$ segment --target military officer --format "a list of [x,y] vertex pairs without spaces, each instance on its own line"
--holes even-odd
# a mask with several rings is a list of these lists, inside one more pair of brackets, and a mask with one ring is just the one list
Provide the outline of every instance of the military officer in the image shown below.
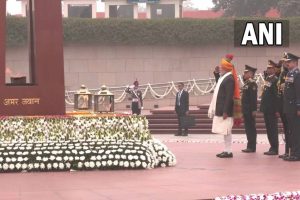
[[283,60],[287,67],[288,71],[285,83],[283,98],[283,110],[287,117],[289,129],[291,134],[290,136],[291,146],[291,150],[289,156],[283,158],[284,160],[289,161],[300,161],[300,136],[299,132],[300,128],[300,72],[298,67],[298,63],[299,57],[290,53],[285,53]]
[[242,110],[244,121],[246,134],[248,142],[247,144],[247,148],[242,150],[242,152],[247,153],[251,153],[256,152],[256,147],[257,133],[255,125],[255,120],[257,108],[257,89],[258,87],[254,79],[254,76],[257,69],[252,67],[248,65],[245,65],[245,69],[243,78],[244,80],[244,84],[242,88]]
[[278,78],[277,86],[278,90],[278,94],[277,95],[279,116],[283,125],[284,138],[285,144],[285,150],[284,154],[280,155],[279,154],[279,158],[283,158],[288,156],[289,151],[290,147],[290,132],[288,126],[287,118],[285,114],[283,112],[283,91],[285,83],[286,75],[287,77],[288,70],[285,65],[283,61],[284,60],[280,60],[278,64],[276,66],[276,75]]
[[270,149],[266,152],[263,153],[266,155],[278,155],[278,148],[279,144],[278,137],[278,120],[277,116],[279,115],[279,110],[277,98],[278,98],[277,93],[278,95],[277,83],[278,79],[275,74],[276,66],[277,65],[274,61],[270,60],[268,61],[267,72],[266,70],[267,75],[265,81],[261,98],[261,103],[260,110],[264,115],[264,119],[267,131],[267,134],[270,145]]
[[133,86],[127,87],[125,90],[125,92],[131,94],[132,103],[131,107],[132,111],[132,114],[140,115],[143,108],[143,102],[142,93],[140,89],[137,87],[139,87],[139,83],[136,79],[136,81],[134,81]]

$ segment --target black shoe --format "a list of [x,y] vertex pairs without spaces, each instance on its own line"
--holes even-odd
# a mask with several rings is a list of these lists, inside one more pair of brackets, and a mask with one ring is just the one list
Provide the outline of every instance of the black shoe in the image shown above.
[[284,154],[277,156],[282,159],[289,157],[289,155],[287,154]]
[[234,155],[230,152],[231,153],[227,152],[224,152],[222,153],[217,157],[222,158],[232,158],[233,156]]
[[188,133],[183,133],[182,136],[188,136]]
[[264,152],[264,155],[278,155],[278,152],[270,150],[266,152]]
[[300,161],[300,157],[294,156],[289,156],[284,158],[283,159],[283,160],[288,161]]
[[252,149],[247,148],[245,149],[243,149],[242,152],[247,153],[253,153],[257,151]]
[[178,132],[179,133],[173,134],[176,136],[182,136],[182,134]]
[[227,152],[222,152],[220,153],[215,155],[218,157],[219,157]]

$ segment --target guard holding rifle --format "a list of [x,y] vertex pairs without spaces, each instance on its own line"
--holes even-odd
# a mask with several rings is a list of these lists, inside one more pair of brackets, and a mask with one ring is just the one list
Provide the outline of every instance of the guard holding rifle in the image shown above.
[[134,81],[133,86],[127,87],[125,90],[125,92],[131,94],[132,102],[131,106],[132,112],[132,114],[140,115],[143,108],[143,102],[142,93],[140,89],[139,91],[139,83],[136,79],[136,81]]

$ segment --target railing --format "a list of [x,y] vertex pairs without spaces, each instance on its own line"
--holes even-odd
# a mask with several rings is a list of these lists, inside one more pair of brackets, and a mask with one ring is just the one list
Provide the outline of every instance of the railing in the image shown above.
[[[190,94],[196,96],[207,95],[213,92],[216,84],[214,78],[209,78],[207,79],[194,79],[185,81],[181,81],[162,83],[140,85],[139,87],[143,94],[143,99],[154,99],[158,100],[163,99],[169,96],[176,96],[177,91],[177,83],[182,82],[184,83],[187,90]],[[122,86],[118,87],[107,87],[115,96],[115,103],[119,103],[123,102],[126,98],[127,92],[126,94],[125,90],[128,86]],[[66,91],[65,95],[66,105],[74,105],[74,95],[77,91]],[[264,85],[264,79],[262,74],[257,74],[255,78],[258,85]],[[90,89],[89,91],[94,94],[99,92],[100,88],[95,89]],[[243,85],[243,80],[241,74],[239,77],[240,84]]]

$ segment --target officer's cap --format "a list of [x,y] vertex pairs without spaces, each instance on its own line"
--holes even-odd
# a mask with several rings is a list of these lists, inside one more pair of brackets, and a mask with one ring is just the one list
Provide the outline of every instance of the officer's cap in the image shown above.
[[268,64],[267,68],[270,68],[277,67],[277,65],[274,61],[270,60],[268,60]]
[[248,65],[245,65],[245,69],[244,72],[246,72],[250,71],[254,73],[257,71],[257,68],[252,67]]
[[285,52],[283,58],[282,59],[283,61],[287,61],[298,60],[299,58],[299,57],[293,54]]

